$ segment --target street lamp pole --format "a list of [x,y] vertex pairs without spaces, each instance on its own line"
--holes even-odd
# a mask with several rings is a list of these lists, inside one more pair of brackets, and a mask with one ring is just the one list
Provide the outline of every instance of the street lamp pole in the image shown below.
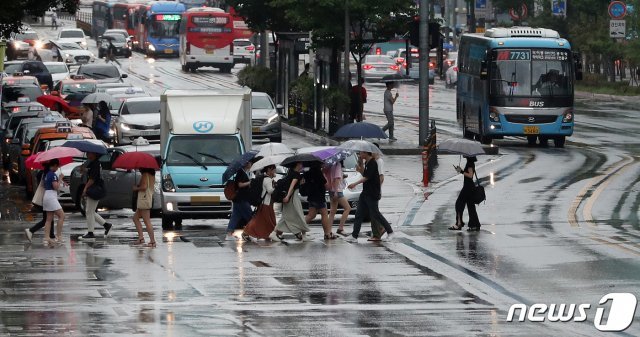
[[424,146],[429,136],[429,71],[428,56],[430,51],[428,42],[429,34],[428,30],[429,10],[429,5],[428,0],[420,0],[419,13],[420,17],[419,28],[419,108],[419,144]]
[[343,64],[344,70],[343,74],[344,78],[344,84],[347,89],[349,86],[350,62],[350,31],[349,8],[349,0],[345,0],[345,5],[344,30],[344,41],[345,39],[344,45],[345,47]]

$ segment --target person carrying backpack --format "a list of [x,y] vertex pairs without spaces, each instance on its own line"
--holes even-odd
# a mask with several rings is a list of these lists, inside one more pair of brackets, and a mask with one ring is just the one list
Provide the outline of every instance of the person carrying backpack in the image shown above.
[[258,192],[259,203],[254,215],[245,228],[242,234],[242,238],[247,241],[251,241],[252,238],[269,240],[270,235],[276,226],[276,219],[271,196],[275,188],[275,184],[274,179],[276,175],[276,165],[271,165],[262,169],[262,174],[261,178],[255,178],[254,182],[260,182],[260,188],[254,191],[253,180],[251,188],[252,199],[256,198],[255,192]]
[[226,241],[234,241],[238,239],[234,235],[234,231],[239,228],[243,227],[251,220],[252,214],[251,205],[249,202],[249,191],[251,183],[249,177],[250,169],[253,163],[250,160],[246,165],[237,172],[235,176],[235,182],[238,189],[235,197],[232,201],[232,211],[227,230]]
[[275,193],[275,202],[282,201],[282,215],[276,227],[276,235],[280,240],[284,240],[283,232],[293,233],[298,241],[303,241],[305,234],[310,231],[305,219],[301,200],[298,192],[303,166],[301,162],[293,163],[286,177],[280,180],[287,183],[286,194],[280,199],[282,195],[282,183],[278,182]]
[[307,195],[307,199],[309,206],[309,211],[305,219],[308,224],[315,219],[317,214],[321,214],[321,221],[324,233],[324,240],[330,240],[338,238],[332,231],[332,223],[329,222],[329,215],[327,210],[326,193],[326,180],[319,165],[314,165],[304,175],[305,186],[308,192]]

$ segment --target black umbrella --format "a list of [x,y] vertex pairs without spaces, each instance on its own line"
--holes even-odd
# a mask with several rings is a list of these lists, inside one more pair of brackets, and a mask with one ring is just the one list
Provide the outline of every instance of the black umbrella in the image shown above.
[[338,129],[334,136],[338,138],[371,138],[386,139],[387,136],[383,130],[377,125],[371,123],[365,122],[359,122],[357,123],[350,123],[345,125]]
[[237,158],[232,161],[222,175],[223,183],[225,183],[232,177],[250,161],[254,159],[259,152],[255,150],[251,150],[241,155]]
[[287,167],[289,167],[293,165],[298,162],[302,162],[302,163],[307,165],[308,166],[314,164],[319,164],[321,163],[321,159],[312,154],[308,153],[302,153],[304,154],[299,154],[288,157],[282,161],[280,165]]

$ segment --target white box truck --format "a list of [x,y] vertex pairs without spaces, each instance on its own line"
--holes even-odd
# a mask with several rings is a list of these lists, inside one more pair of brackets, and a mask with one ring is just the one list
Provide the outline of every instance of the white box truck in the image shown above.
[[251,91],[247,89],[227,89],[223,90],[166,90],[161,97],[161,153],[163,161],[161,169],[162,185],[162,229],[171,229],[174,225],[180,228],[183,219],[205,219],[225,217],[231,213],[231,202],[224,197],[222,175],[230,162],[251,148],[252,137],[251,130]]

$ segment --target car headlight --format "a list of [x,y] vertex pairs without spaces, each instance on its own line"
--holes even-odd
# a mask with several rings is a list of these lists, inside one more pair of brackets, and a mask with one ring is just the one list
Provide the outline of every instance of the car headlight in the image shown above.
[[123,131],[127,131],[131,130],[131,128],[128,124],[124,123],[122,123],[121,122],[120,127]]
[[66,55],[65,53],[65,57],[69,58],[71,55],[67,53]]
[[499,115],[499,114],[498,110],[492,107],[490,107],[489,110],[490,111],[489,115],[489,119],[493,122],[500,122]]
[[563,118],[562,122],[564,123],[568,123],[573,121],[573,109],[567,109],[563,114]]
[[268,117],[267,124],[269,124],[274,123],[279,121],[279,115],[275,114],[277,115],[274,115],[269,118]]
[[171,174],[167,174],[163,177],[162,182],[163,191],[168,192],[175,192],[175,186],[170,175]]
[[41,41],[35,41],[34,44],[34,48],[38,49],[43,47],[41,46],[43,45]]
[[85,41],[81,41],[81,45],[83,46],[87,46],[87,42]]
[[156,50],[155,46],[153,44],[149,44],[148,49],[151,51],[155,52]]

